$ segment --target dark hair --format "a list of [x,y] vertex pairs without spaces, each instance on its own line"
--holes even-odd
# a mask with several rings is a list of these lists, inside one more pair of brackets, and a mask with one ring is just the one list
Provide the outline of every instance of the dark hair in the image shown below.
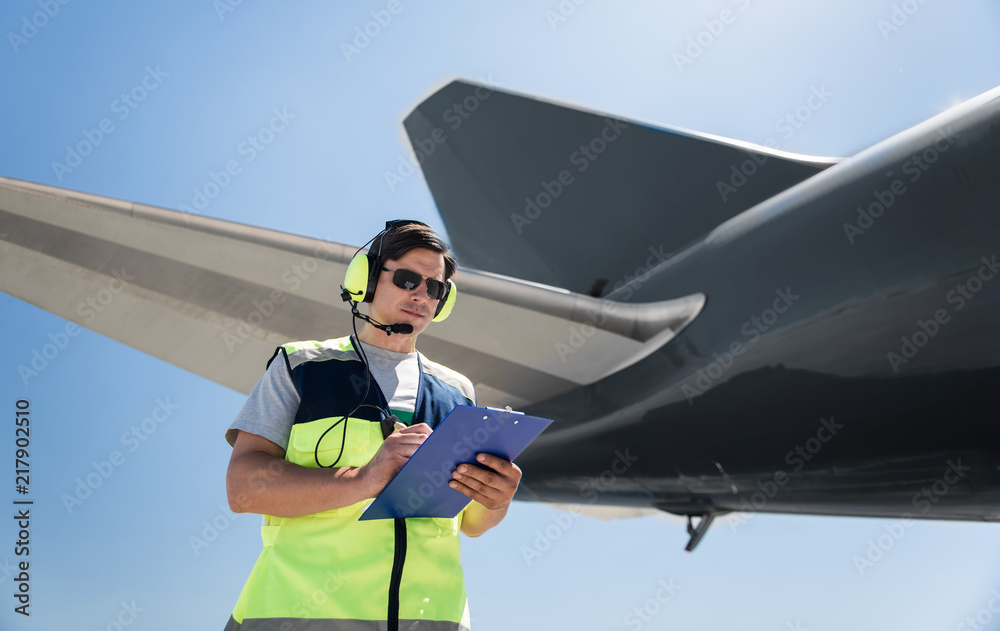
[[417,222],[411,222],[399,226],[387,232],[372,244],[371,252],[378,254],[381,263],[397,260],[413,249],[421,248],[443,255],[445,267],[444,281],[449,280],[457,270],[457,263],[447,244],[427,225]]

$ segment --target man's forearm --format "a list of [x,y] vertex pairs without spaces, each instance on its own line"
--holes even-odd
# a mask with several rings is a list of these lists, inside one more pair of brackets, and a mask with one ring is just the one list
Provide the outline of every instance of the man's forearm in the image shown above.
[[462,521],[461,532],[466,535],[472,537],[477,537],[484,533],[502,521],[507,512],[509,504],[497,509],[490,509],[473,500],[465,510],[465,514]]
[[286,517],[296,517],[348,506],[374,496],[370,492],[359,468],[347,467],[332,469],[319,469],[307,468],[263,452],[246,453],[232,463],[227,474],[227,493],[231,509],[235,512],[246,512]]

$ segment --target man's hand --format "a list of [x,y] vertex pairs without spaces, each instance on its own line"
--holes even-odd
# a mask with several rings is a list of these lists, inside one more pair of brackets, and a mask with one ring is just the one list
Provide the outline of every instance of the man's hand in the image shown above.
[[490,454],[479,453],[476,460],[487,468],[469,464],[460,464],[453,474],[453,479],[450,483],[451,488],[456,489],[490,510],[506,509],[518,487],[522,472],[518,466],[509,461]]
[[394,432],[387,437],[377,453],[368,463],[361,467],[359,473],[364,480],[370,497],[376,497],[431,433],[430,427],[423,422]]

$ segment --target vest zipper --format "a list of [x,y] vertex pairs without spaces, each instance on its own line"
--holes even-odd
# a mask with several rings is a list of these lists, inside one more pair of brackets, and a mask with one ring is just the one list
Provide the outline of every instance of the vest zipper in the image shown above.
[[399,592],[406,552],[407,535],[405,518],[394,518],[395,535],[394,546],[394,556],[389,589],[388,620],[388,631],[399,631]]

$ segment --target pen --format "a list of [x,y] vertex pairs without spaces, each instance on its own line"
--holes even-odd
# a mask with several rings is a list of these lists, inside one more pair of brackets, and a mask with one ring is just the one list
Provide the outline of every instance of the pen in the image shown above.
[[405,429],[407,426],[397,419],[394,423],[394,430],[398,430]]

